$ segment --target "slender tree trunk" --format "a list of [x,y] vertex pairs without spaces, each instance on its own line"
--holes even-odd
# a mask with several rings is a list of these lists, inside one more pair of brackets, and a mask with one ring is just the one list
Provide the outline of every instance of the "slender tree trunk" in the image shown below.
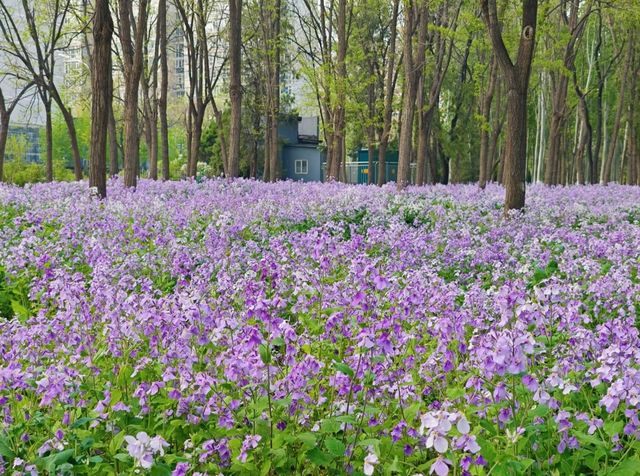
[[237,177],[239,173],[241,122],[241,102],[242,98],[241,73],[241,26],[242,0],[229,0],[229,56],[230,60],[229,87],[229,92],[231,109],[230,126],[229,149],[228,159],[229,161],[229,168],[228,173],[230,177]]
[[390,26],[390,39],[386,64],[386,76],[384,86],[384,106],[382,131],[380,138],[378,152],[378,171],[377,184],[381,186],[386,183],[386,155],[392,123],[393,101],[395,91],[396,65],[396,55],[397,27],[399,7],[399,0],[393,0],[392,15]]
[[[569,75],[563,71],[557,73],[554,81],[555,89],[552,96],[552,118],[549,133],[549,146],[545,166],[545,184],[552,185],[565,182],[566,177],[561,173],[561,169],[566,166],[563,159],[561,143],[567,116],[567,102]],[[573,72],[575,68],[575,46],[581,36],[592,8],[592,3],[588,2],[581,18],[579,14],[580,2],[571,2],[568,16],[563,6],[560,16],[561,21],[568,29],[570,35],[564,50],[563,65],[568,72]]]
[[584,158],[586,154],[589,174],[593,171],[594,165],[592,150],[592,137],[593,133],[590,121],[589,111],[586,99],[586,95],[580,88],[577,82],[577,76],[574,69],[573,78],[575,91],[578,98],[578,112],[580,120],[580,132],[578,144],[576,151],[575,161],[576,173],[576,179],[579,184],[584,184],[587,180],[585,172]]
[[280,34],[281,12],[281,0],[264,0],[260,5],[263,40],[264,48],[266,84],[266,105],[265,150],[265,165],[266,179],[273,182],[279,179],[281,174],[281,166],[279,162],[278,145],[279,140],[278,133],[280,101],[280,81],[281,41]]
[[58,92],[56,87],[53,84],[50,88],[50,96],[59,108],[67,127],[71,148],[74,170],[75,180],[82,180],[83,174],[81,157],[80,155],[75,124],[71,111],[67,108]]
[[47,96],[43,101],[45,112],[45,130],[46,152],[46,159],[45,163],[46,171],[46,178],[47,182],[52,182],[54,178],[53,175],[53,141],[52,118],[52,114],[51,109],[52,105],[50,97]]
[[490,122],[491,116],[491,111],[497,78],[497,71],[498,65],[494,54],[490,59],[489,75],[489,80],[487,88],[482,98],[481,107],[481,114],[483,118],[483,126],[481,130],[479,166],[479,187],[484,190],[487,182],[490,178],[488,175],[490,170],[489,163]]
[[10,122],[10,118],[15,108],[25,93],[35,84],[32,82],[25,85],[17,95],[12,100],[8,107],[7,106],[3,92],[0,86],[0,182],[4,181],[4,161],[9,128]]
[[618,95],[617,99],[616,114],[612,131],[611,136],[610,144],[603,169],[602,182],[606,185],[611,179],[611,173],[613,162],[617,149],[619,133],[625,108],[625,96],[627,92],[627,83],[629,74],[633,59],[635,49],[634,38],[634,34],[633,30],[629,30],[629,43],[627,47],[627,53],[623,69],[623,73],[620,82]]
[[[419,82],[424,72],[425,55],[427,36],[427,5],[425,0],[410,0],[405,13],[404,48],[403,67],[405,75],[403,106],[401,118],[402,124],[400,129],[397,185],[400,190],[410,183],[410,168],[413,151],[413,129],[415,113],[416,97]],[[417,47],[414,52],[413,38],[416,31],[418,32]]]
[[348,44],[347,31],[347,0],[337,0],[338,7],[337,16],[337,53],[335,69],[335,99],[333,103],[332,112],[331,116],[333,120],[332,129],[332,134],[331,159],[329,171],[329,180],[339,180],[344,161],[345,137],[345,111],[347,79],[346,62],[346,57]]
[[[117,137],[116,123],[114,113],[113,105],[111,102],[109,113],[108,131],[109,141],[109,148],[110,166],[109,171],[111,176],[115,176],[119,173],[118,152],[119,147]],[[112,86],[112,81],[110,81],[110,85]]]
[[[369,123],[367,127],[367,146],[368,150],[367,163],[367,184],[373,184],[373,170],[375,158],[375,138],[376,134],[375,121],[376,116],[375,93],[375,81],[373,80],[375,72],[373,60],[369,57],[368,61],[370,81],[367,90],[367,99],[368,119]],[[366,52],[370,55],[371,55],[371,52]]]
[[168,51],[167,44],[168,40],[167,33],[167,0],[158,0],[157,30],[160,52],[160,89],[158,101],[158,112],[160,123],[160,159],[162,163],[162,176],[163,180],[170,180],[169,159],[168,120],[167,115],[168,79],[168,63],[167,59]]
[[[4,159],[8,135],[9,123],[9,118],[4,116],[6,114],[0,114],[0,182],[4,181]],[[0,101],[4,102],[1,97]]]
[[590,171],[590,184],[598,183],[600,171],[600,161],[604,132],[603,100],[605,85],[605,78],[600,59],[600,54],[603,42],[602,37],[602,14],[600,10],[600,1],[598,5],[597,15],[598,19],[596,33],[596,44],[594,53],[595,65],[597,76],[598,87],[596,99],[596,138],[593,153],[593,165]]
[[112,93],[110,89],[111,63],[111,41],[113,29],[108,0],[96,0],[93,30],[94,48],[92,65],[93,69],[91,76],[92,84],[92,108],[90,165],[89,186],[97,188],[98,194],[101,198],[105,198],[107,193],[106,180],[106,150],[108,125],[112,99]]
[[[118,0],[119,10],[120,39],[124,66],[125,90],[123,120],[124,144],[124,186],[136,188],[140,168],[138,114],[138,101],[140,80],[143,69],[143,43],[145,35],[148,15],[147,0],[139,0],[137,17],[133,18],[133,4],[127,0]],[[134,31],[135,35],[135,42],[132,38],[132,19],[136,20]]]

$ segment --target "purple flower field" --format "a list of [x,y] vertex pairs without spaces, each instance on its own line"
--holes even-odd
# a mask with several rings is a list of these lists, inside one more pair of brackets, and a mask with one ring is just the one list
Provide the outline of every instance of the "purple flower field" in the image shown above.
[[135,194],[113,181],[106,202],[92,198],[85,184],[44,184],[21,188],[0,185],[0,473],[21,474],[399,475],[640,474],[640,188],[615,185],[559,188],[529,187],[527,213],[503,219],[501,187],[457,186],[413,188],[401,193],[387,187],[216,180],[201,182],[142,182]]

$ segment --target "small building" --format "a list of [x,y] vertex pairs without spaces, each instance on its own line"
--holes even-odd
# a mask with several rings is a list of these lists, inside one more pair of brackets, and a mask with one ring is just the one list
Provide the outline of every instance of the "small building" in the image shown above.
[[[346,165],[346,180],[348,183],[361,184],[367,184],[369,181],[369,174],[372,174],[372,183],[377,183],[379,167],[378,156],[378,149],[375,150],[375,159],[373,163],[373,170],[369,170],[368,163],[368,149],[359,149],[356,154],[355,161],[348,162]],[[398,155],[398,151],[388,151],[385,155],[386,159],[385,164],[385,177],[387,182],[395,182],[397,179]]]
[[324,180],[324,165],[326,154],[319,146],[319,126],[318,117],[306,117],[292,116],[280,120],[279,126],[279,135],[281,143],[280,152],[282,168],[282,178],[308,182],[320,181]]

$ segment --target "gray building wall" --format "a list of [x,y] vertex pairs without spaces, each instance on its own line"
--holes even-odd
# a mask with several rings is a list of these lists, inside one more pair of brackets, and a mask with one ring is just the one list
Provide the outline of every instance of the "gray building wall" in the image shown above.
[[[293,144],[291,145],[282,145],[282,152],[283,177],[294,180],[299,180],[307,182],[323,181],[322,165],[325,159],[325,154],[315,144]],[[306,173],[300,173],[304,168],[306,162]],[[296,161],[300,162],[298,169],[296,171]]]

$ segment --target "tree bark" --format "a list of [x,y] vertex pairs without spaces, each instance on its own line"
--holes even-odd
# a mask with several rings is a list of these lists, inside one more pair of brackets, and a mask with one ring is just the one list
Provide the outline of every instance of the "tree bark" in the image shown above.
[[264,63],[264,71],[266,79],[266,126],[264,131],[265,137],[265,178],[273,182],[280,178],[282,168],[279,159],[278,148],[279,142],[278,131],[280,108],[280,80],[281,58],[281,40],[280,36],[282,7],[281,0],[261,0],[260,5],[260,17],[261,23]]
[[240,144],[241,126],[241,106],[242,96],[241,73],[241,38],[242,0],[229,0],[229,57],[230,61],[229,86],[229,94],[231,109],[229,141],[229,151],[228,155],[229,165],[228,176],[236,178],[239,174]]
[[587,180],[585,174],[584,158],[586,154],[589,174],[593,171],[594,167],[592,144],[592,140],[593,132],[590,120],[589,111],[586,99],[586,93],[581,90],[577,81],[577,75],[574,68],[573,77],[574,87],[578,100],[578,112],[580,120],[580,134],[575,156],[576,180],[579,184],[585,184]]
[[[399,139],[399,152],[397,176],[397,189],[404,189],[410,183],[410,168],[413,149],[413,129],[418,85],[423,74],[425,60],[427,25],[427,5],[425,0],[409,0],[405,14],[405,27],[403,35],[404,43],[403,48],[403,67],[405,76],[402,113],[401,118],[402,122]],[[416,31],[418,32],[417,46],[414,52],[413,38]]]
[[483,123],[481,131],[479,165],[479,188],[484,189],[488,180],[490,180],[489,155],[490,129],[491,110],[497,81],[497,71],[498,65],[494,54],[492,55],[489,68],[489,80],[488,85],[482,97],[481,104],[481,114],[483,118]]
[[160,158],[162,165],[162,176],[163,180],[170,180],[169,155],[168,124],[167,111],[168,81],[168,63],[167,59],[168,51],[167,44],[168,40],[167,33],[167,0],[159,0],[158,4],[157,33],[160,51],[160,89],[158,101],[158,113],[160,124]]
[[[110,176],[116,176],[119,172],[118,151],[119,147],[117,137],[116,123],[114,114],[113,103],[111,103],[109,113],[108,131],[109,141],[109,151],[110,165],[109,170]],[[112,89],[112,82],[110,79],[110,86]]]
[[504,76],[507,88],[507,136],[505,148],[503,171],[505,186],[505,214],[514,209],[521,209],[525,206],[527,135],[527,99],[532,60],[534,52],[537,21],[538,0],[522,0],[522,27],[516,62],[512,62],[503,40],[497,15],[496,0],[482,0],[482,13],[489,32],[494,52]]
[[627,83],[630,70],[633,60],[635,50],[634,31],[629,29],[629,37],[626,56],[624,64],[622,77],[620,78],[620,82],[616,106],[616,113],[613,128],[611,134],[610,145],[607,154],[603,169],[602,178],[602,183],[606,185],[611,179],[611,173],[613,161],[617,150],[618,138],[624,112],[625,96],[627,92]]
[[386,63],[386,76],[384,86],[384,105],[382,131],[379,142],[378,153],[378,170],[377,185],[382,186],[386,181],[386,154],[388,146],[392,123],[393,103],[397,75],[396,72],[396,53],[397,29],[399,6],[399,0],[394,0],[392,10],[392,16],[390,26],[390,39]]
[[[125,87],[123,120],[124,140],[124,186],[136,188],[140,168],[138,114],[138,101],[140,80],[143,70],[143,43],[146,30],[148,10],[147,5],[147,0],[139,0],[137,17],[133,13],[133,3],[128,0],[118,0],[119,10],[119,33],[123,59]],[[131,19],[135,19],[135,25],[133,29]],[[132,37],[132,29],[135,35],[135,41]]]
[[575,46],[581,36],[592,8],[592,3],[588,2],[581,18],[579,14],[580,2],[571,2],[569,15],[566,14],[564,2],[561,2],[560,18],[569,32],[569,39],[564,49],[563,60],[563,65],[566,71],[561,71],[555,75],[555,79],[552,83],[555,87],[552,97],[552,118],[549,133],[549,146],[545,166],[545,184],[554,185],[564,182],[561,172],[562,151],[561,142],[567,115],[567,100],[569,76],[575,69]]
[[93,70],[91,75],[92,87],[92,107],[91,140],[89,186],[97,188],[98,194],[101,198],[105,198],[107,194],[106,179],[106,150],[108,126],[112,99],[112,93],[110,89],[111,63],[111,42],[113,29],[108,0],[96,0],[93,30],[94,49],[92,62]]
[[51,98],[47,95],[43,99],[43,103],[45,111],[45,130],[46,152],[46,159],[45,163],[46,173],[46,178],[47,182],[52,182],[54,178],[53,175],[53,142],[52,119],[52,114],[51,109],[52,105]]

